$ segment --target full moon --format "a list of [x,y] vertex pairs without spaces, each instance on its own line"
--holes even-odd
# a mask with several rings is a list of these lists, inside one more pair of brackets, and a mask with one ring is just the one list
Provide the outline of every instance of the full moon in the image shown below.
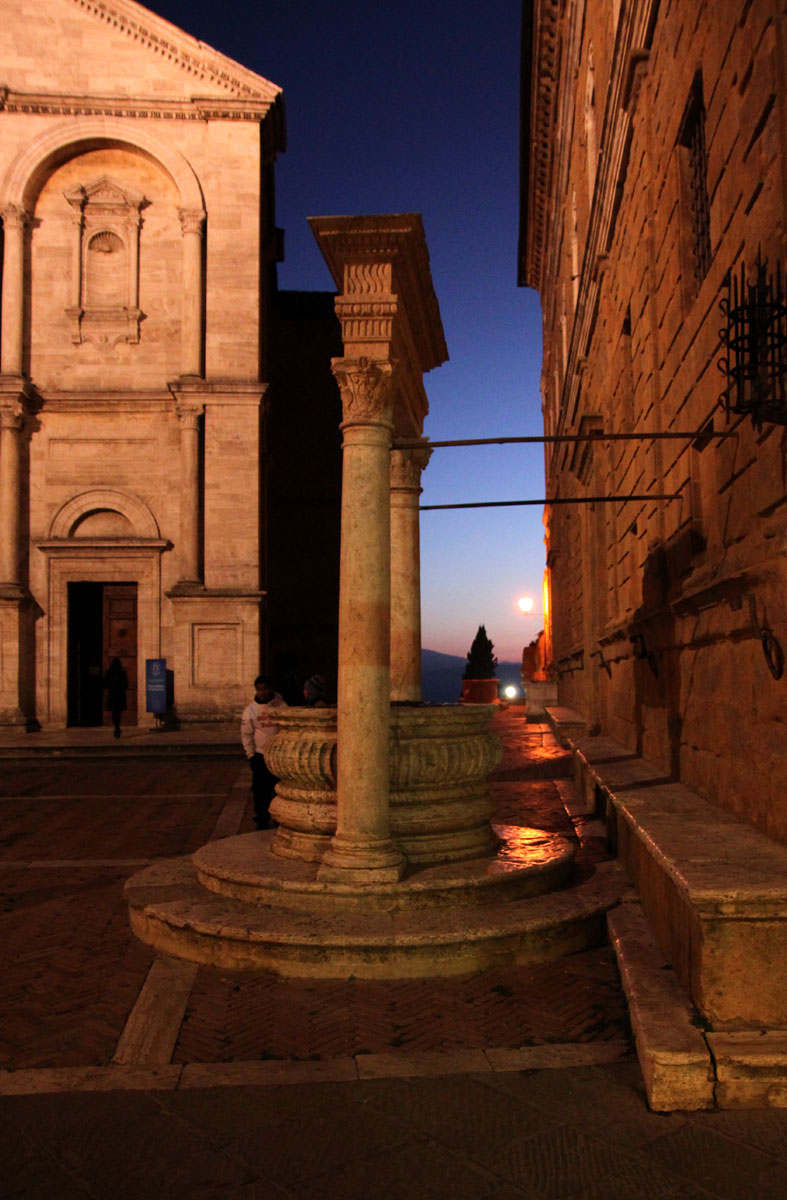
[[528,613],[532,611],[534,604],[533,598],[528,596],[523,596],[518,601],[518,608],[524,613]]

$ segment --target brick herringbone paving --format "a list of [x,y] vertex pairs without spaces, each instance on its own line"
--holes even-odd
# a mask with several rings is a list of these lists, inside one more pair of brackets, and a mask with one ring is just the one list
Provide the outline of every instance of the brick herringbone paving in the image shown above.
[[44,764],[33,764],[34,776],[22,794],[19,764],[14,763],[16,779],[4,778],[4,795],[0,800],[0,861],[59,860],[164,857],[192,852],[207,841],[220,809],[243,764],[233,760],[196,760],[169,762],[126,760],[122,763],[49,764],[48,774]]
[[[121,887],[132,869],[127,861],[190,853],[208,840],[221,807],[244,765],[240,759],[183,758],[176,760],[5,761],[0,806],[0,936],[6,965],[0,981],[0,1065],[7,1067],[104,1065],[109,1062],[154,956],[131,935]],[[552,963],[493,971],[456,979],[367,982],[293,981],[200,968],[173,1057],[180,1063],[269,1058],[324,1059],[368,1052],[406,1052],[617,1039],[626,1035],[626,1012],[611,951],[604,947]],[[573,827],[561,802],[560,787],[567,787],[568,763],[546,730],[501,713],[495,718],[505,755],[491,782],[497,822],[533,826],[573,838]],[[607,854],[599,839],[580,841],[577,861],[587,864]],[[545,763],[546,779],[530,779],[524,761]],[[248,809],[240,829],[252,827]]]
[[[109,763],[93,760],[75,763],[4,762],[3,797],[0,801],[0,938],[4,964],[0,979],[0,1064],[6,1068],[108,1064],[153,959],[152,951],[137,941],[130,932],[122,886],[133,868],[126,861],[187,854],[206,842],[243,761],[229,759],[136,760]],[[82,865],[60,866],[53,864],[81,860]]]
[[131,936],[122,890],[129,869],[79,869],[2,871],[3,911],[0,924],[5,964],[0,980],[0,1065],[9,1068],[44,1066],[100,1065],[108,1063],[153,958],[152,952]]
[[182,1063],[268,1058],[317,1059],[367,1053],[433,1051],[620,1039],[627,1037],[627,1017],[611,949],[606,946],[551,963],[501,969],[461,978],[383,982],[351,981],[290,981],[200,968],[173,1058]]
[[[183,1063],[264,1058],[318,1059],[365,1053],[435,1051],[490,1047],[516,1047],[553,1042],[582,1042],[626,1038],[628,1030],[627,1014],[611,949],[603,947],[556,962],[496,970],[454,979],[372,982],[355,980],[338,982],[294,981],[200,968],[173,1058]],[[523,757],[543,754],[550,763],[566,757],[543,727],[528,726],[522,719],[501,714],[495,719],[505,753],[489,787],[498,823],[536,827],[574,839],[574,830],[554,781],[518,780]],[[578,847],[580,870],[609,853],[592,839]]]

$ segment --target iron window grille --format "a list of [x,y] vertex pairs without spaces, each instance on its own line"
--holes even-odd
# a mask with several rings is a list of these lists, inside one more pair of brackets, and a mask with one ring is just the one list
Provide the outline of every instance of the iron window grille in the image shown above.
[[767,262],[758,250],[757,258],[748,278],[744,261],[736,272],[730,271],[726,278],[727,292],[719,304],[728,324],[719,333],[726,352],[719,360],[718,367],[726,377],[727,385],[722,396],[727,412],[749,415],[755,428],[760,429],[764,421],[787,426],[787,307],[784,276],[781,263],[777,263],[775,274],[767,274]]
[[711,266],[710,207],[707,186],[707,152],[705,134],[705,113],[701,74],[697,73],[694,81],[681,126],[678,143],[687,150],[687,181],[688,201],[691,218],[695,276],[697,285],[701,285]]

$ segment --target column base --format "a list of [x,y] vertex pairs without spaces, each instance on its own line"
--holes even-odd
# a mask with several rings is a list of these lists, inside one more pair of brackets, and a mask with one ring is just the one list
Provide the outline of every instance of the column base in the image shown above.
[[407,861],[403,853],[388,839],[349,839],[337,834],[323,856],[317,875],[319,881],[358,883],[399,882],[407,868]]

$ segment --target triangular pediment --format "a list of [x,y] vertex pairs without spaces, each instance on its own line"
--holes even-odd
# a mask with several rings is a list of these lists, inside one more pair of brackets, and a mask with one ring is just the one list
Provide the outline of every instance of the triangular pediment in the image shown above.
[[281,93],[281,88],[171,24],[134,0],[25,0],[24,4],[5,4],[0,33],[0,61],[3,65],[1,82],[14,94],[125,97],[165,101],[210,99],[249,103],[262,108],[275,104]]
[[144,204],[145,200],[143,194],[127,186],[122,186],[104,175],[91,182],[73,189],[64,193],[65,197],[72,206],[79,207],[84,203],[92,203],[97,205],[139,208]]

